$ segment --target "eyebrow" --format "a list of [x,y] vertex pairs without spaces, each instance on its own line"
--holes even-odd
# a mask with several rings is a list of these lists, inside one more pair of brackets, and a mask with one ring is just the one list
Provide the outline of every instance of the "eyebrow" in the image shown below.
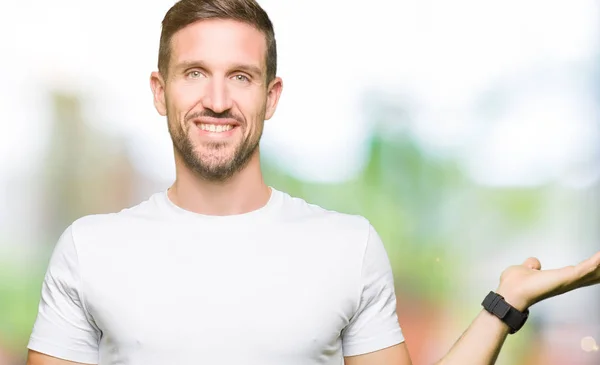
[[[263,72],[261,68],[255,65],[249,64],[237,63],[239,64],[233,64],[230,68],[234,70],[245,72],[257,76],[262,76]],[[209,68],[205,62],[201,61],[181,61],[175,65],[176,70],[181,71],[189,69],[194,68],[208,69]]]

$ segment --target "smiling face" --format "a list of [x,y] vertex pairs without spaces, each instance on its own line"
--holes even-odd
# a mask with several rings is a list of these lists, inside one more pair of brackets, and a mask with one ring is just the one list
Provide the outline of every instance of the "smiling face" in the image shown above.
[[232,20],[212,19],[196,22],[176,32],[171,41],[171,52],[168,75],[153,73],[151,79],[155,105],[160,114],[167,116],[169,130],[177,158],[188,168],[204,179],[211,181],[225,181],[247,166],[253,157],[257,154],[265,120],[270,119],[274,112],[282,89],[281,79],[276,78],[267,84],[266,56],[267,48],[265,34],[250,25]]

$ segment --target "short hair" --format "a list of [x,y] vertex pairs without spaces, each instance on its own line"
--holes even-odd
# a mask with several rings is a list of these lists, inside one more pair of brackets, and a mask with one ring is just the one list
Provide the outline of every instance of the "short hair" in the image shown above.
[[193,23],[203,20],[216,19],[233,20],[249,24],[264,33],[267,45],[266,62],[267,83],[271,82],[276,76],[277,60],[276,42],[272,23],[267,14],[255,0],[180,0],[172,6],[166,14],[162,22],[162,28],[159,47],[158,66],[159,71],[165,78],[167,75],[171,52],[171,39],[176,32]]

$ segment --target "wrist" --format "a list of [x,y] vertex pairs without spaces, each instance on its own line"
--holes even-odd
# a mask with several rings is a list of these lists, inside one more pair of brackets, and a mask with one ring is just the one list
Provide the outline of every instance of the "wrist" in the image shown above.
[[525,323],[529,315],[528,309],[520,310],[507,301],[501,294],[491,291],[485,298],[482,303],[481,303],[485,310],[497,317],[509,327],[509,333],[513,334],[519,331]]
[[532,304],[525,296],[521,294],[514,290],[500,286],[496,291],[496,293],[502,296],[506,302],[519,311],[523,312],[529,308]]

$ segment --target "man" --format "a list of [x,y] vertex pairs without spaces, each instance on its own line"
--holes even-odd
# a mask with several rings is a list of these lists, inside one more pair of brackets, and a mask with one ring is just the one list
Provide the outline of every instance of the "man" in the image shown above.
[[[325,210],[267,186],[261,174],[258,149],[264,122],[273,116],[282,90],[282,80],[276,76],[276,44],[270,19],[254,0],[181,0],[170,9],[162,22],[158,70],[150,76],[156,110],[166,117],[175,152],[176,178],[172,186],[134,207],[114,214],[86,216],[72,223],[60,237],[46,272],[38,314],[29,345],[29,365],[96,364],[208,364],[293,365],[328,364],[366,365],[411,365],[396,314],[394,286],[389,261],[379,236],[366,219]],[[440,364],[493,364],[505,338],[523,325],[527,308],[540,300],[600,281],[600,253],[578,265],[557,270],[541,271],[540,263],[532,258],[503,272],[497,292],[503,299],[491,292],[481,312]]]

